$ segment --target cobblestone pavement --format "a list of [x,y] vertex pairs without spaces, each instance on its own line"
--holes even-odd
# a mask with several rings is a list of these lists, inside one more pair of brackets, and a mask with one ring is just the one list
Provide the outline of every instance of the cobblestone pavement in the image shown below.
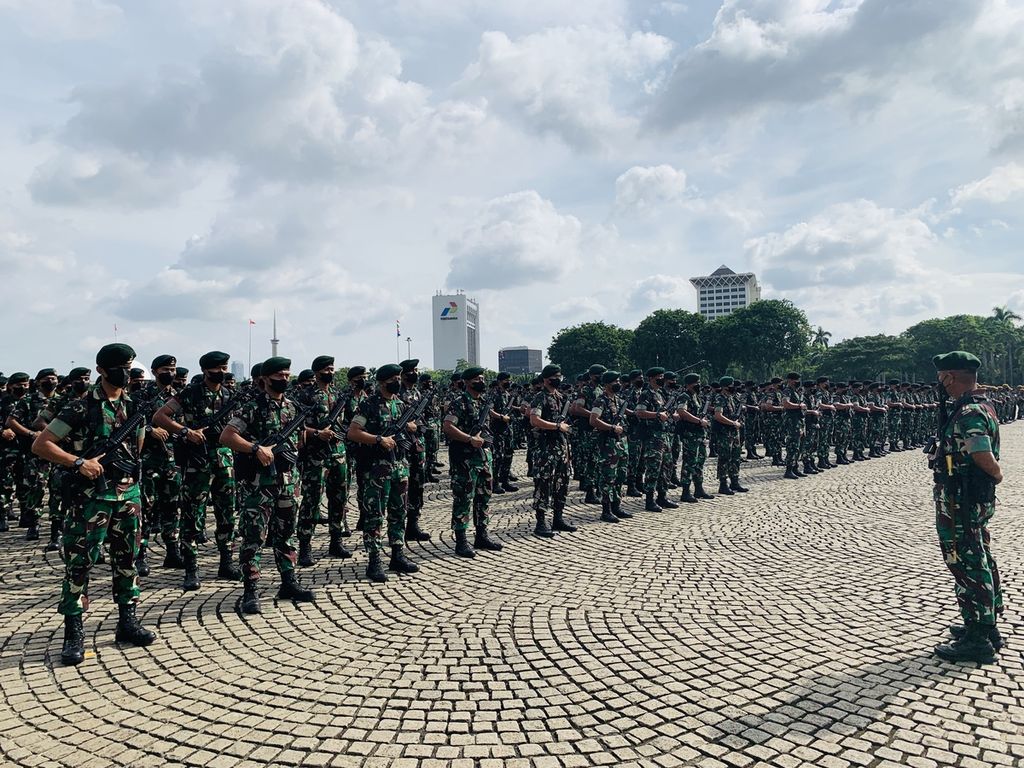
[[[905,452],[790,483],[762,461],[742,466],[752,493],[604,525],[574,491],[571,517],[581,530],[549,541],[534,538],[527,492],[495,497],[495,530],[507,549],[468,561],[453,557],[448,490],[432,485],[425,519],[435,541],[412,549],[422,573],[373,586],[364,579],[365,555],[346,561],[326,560],[326,532],[318,532],[319,562],[302,576],[318,592],[315,605],[276,604],[276,573],[264,583],[262,616],[242,618],[236,607],[242,588],[209,578],[198,593],[180,592],[180,573],[155,568],[146,582],[139,615],[160,637],[150,648],[118,647],[113,638],[116,612],[105,589],[96,588],[86,617],[87,659],[77,669],[60,666],[61,623],[55,609],[61,562],[22,541],[20,531],[0,535],[0,763],[7,765],[191,765],[213,768],[236,765],[447,766],[845,766],[1024,766],[1024,706],[1020,586],[1024,580],[1024,428],[1004,429],[1005,482],[994,528],[995,548],[1007,586],[1006,649],[992,666],[944,664],[929,653],[956,615],[951,581],[941,561],[932,524],[929,478],[920,452]],[[203,573],[213,577],[216,552],[211,543],[203,552]]]

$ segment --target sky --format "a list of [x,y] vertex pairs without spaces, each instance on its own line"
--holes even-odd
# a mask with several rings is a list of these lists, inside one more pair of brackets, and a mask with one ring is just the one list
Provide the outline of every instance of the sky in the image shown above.
[[395,360],[395,321],[424,368],[432,364],[430,298],[437,290],[462,290],[480,302],[482,362],[496,368],[498,347],[524,345],[545,349],[558,329],[596,319],[631,328],[655,308],[697,309],[691,278],[722,266],[758,274],[765,298],[790,298],[837,340],[861,334],[897,333],[921,319],[1006,305],[1024,313],[1024,3],[1019,0],[516,0],[122,0],[0,0],[0,275],[6,294],[0,305],[0,371],[91,364],[98,347],[116,337],[133,345],[143,363],[168,352],[194,370],[200,353],[219,348],[247,363],[250,326],[254,361],[270,355],[271,318],[276,310],[282,352],[304,368],[317,354],[335,354],[339,365],[376,365]]

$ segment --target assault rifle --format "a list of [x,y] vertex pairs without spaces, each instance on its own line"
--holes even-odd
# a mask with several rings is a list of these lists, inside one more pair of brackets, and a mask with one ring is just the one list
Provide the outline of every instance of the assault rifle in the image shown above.
[[396,448],[388,452],[389,461],[394,462],[398,460],[397,450],[404,455],[410,452],[413,447],[413,440],[409,435],[406,428],[409,423],[417,420],[428,404],[428,398],[421,397],[416,403],[407,407],[398,420],[384,430],[382,437],[394,437],[396,444]]
[[236,474],[241,479],[250,481],[255,479],[258,472],[263,471],[270,477],[275,478],[279,471],[288,472],[294,467],[298,460],[298,455],[288,441],[291,436],[306,421],[314,406],[304,406],[298,408],[296,416],[278,431],[259,441],[258,446],[271,448],[274,459],[268,466],[262,468],[254,453],[246,454],[238,454],[239,458],[244,457],[238,464]]
[[190,428],[190,431],[202,431],[206,439],[204,446],[194,444],[179,435],[174,435],[174,439],[177,443],[176,452],[181,454],[179,462],[180,467],[187,465],[200,470],[205,469],[209,466],[209,456],[205,447],[218,442],[219,435],[211,434],[211,430],[238,408],[254,398],[261,391],[254,387],[250,387],[232,396],[214,413],[200,421],[195,427]]
[[[139,402],[136,412],[101,442],[93,446],[80,457],[87,460],[98,459],[104,471],[93,481],[96,492],[102,494],[108,491],[106,476],[111,470],[116,470],[117,477],[132,477],[139,481],[141,470],[141,462],[124,457],[124,445],[127,439],[134,437],[138,429],[149,419],[158,398],[155,396]],[[78,473],[72,468],[65,468],[66,472],[78,479]]]
[[346,388],[339,397],[333,408],[328,414],[326,418],[325,428],[330,429],[339,435],[340,439],[344,440],[347,435],[348,428],[340,425],[338,421],[342,416],[349,400],[352,398],[352,388]]
[[[489,420],[494,398],[481,396],[481,411],[477,421],[470,432],[470,436],[480,436]],[[486,448],[493,446],[493,437],[489,438],[484,438],[484,445],[479,450],[481,460],[486,461]]]

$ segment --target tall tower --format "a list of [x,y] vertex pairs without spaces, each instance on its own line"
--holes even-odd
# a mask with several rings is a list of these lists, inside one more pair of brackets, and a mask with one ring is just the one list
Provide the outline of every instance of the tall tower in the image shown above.
[[273,315],[273,336],[271,340],[270,340],[272,348],[272,356],[274,357],[278,356],[278,349],[279,339],[277,338],[276,323],[276,309]]

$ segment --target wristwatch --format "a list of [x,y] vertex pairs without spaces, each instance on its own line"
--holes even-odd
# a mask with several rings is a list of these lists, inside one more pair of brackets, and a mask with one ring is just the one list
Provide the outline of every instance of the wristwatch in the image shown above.
[[72,465],[75,471],[79,471],[85,462],[85,458],[79,457],[75,459]]
[[184,437],[188,435],[190,431],[190,430],[187,426],[182,428],[179,432],[179,436]]
[[380,435],[376,435],[375,438],[375,445],[380,445],[382,441],[382,436]]
[[260,444],[253,442],[252,445],[251,449],[250,449],[252,454],[256,454],[260,448]]

